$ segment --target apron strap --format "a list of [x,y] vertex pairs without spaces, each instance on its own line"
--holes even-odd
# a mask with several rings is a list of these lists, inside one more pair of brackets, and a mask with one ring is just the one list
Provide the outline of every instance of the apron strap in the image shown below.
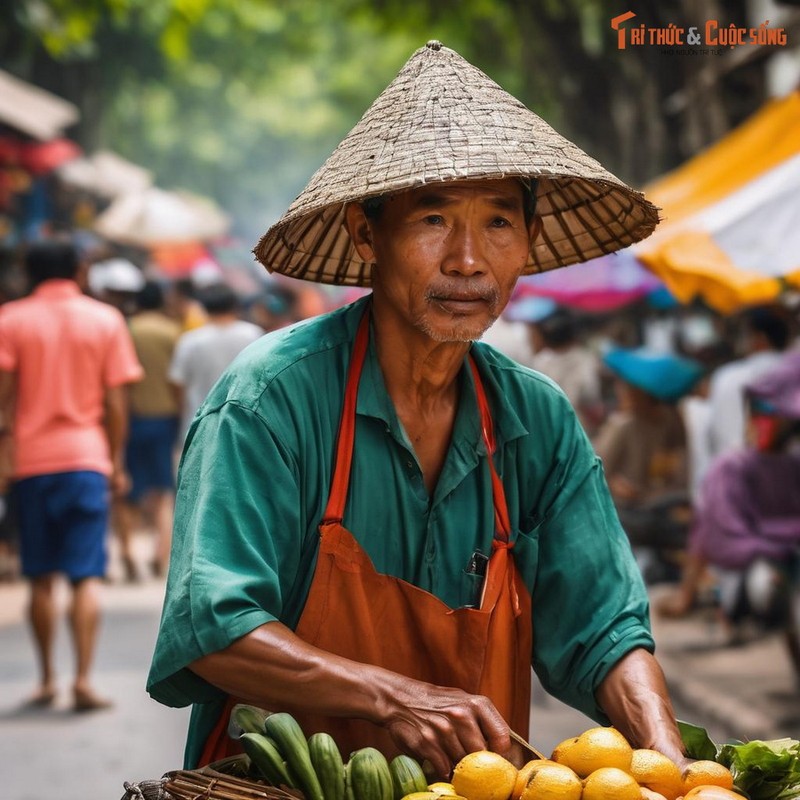
[[505,545],[510,548],[510,522],[503,484],[496,471],[493,460],[493,454],[495,450],[495,443],[492,418],[490,409],[483,385],[476,364],[471,354],[468,360],[472,371],[477,399],[481,422],[482,435],[487,451],[487,456],[492,482],[495,519],[495,540],[493,547]]
[[[354,446],[357,396],[360,377],[368,347],[370,314],[367,308],[359,324],[349,366],[343,408],[337,438],[334,471],[328,501],[321,524],[342,523],[348,493]],[[491,413],[481,379],[474,360],[470,354],[469,361],[473,376],[481,422],[482,435],[487,451],[487,456],[492,482],[495,523],[495,539],[492,547],[504,546],[509,548],[510,524],[503,485],[495,469],[492,456],[495,446]]]
[[369,337],[369,308],[363,315],[358,328],[349,365],[343,408],[338,431],[334,471],[328,501],[321,524],[336,522],[342,523],[348,491],[354,445],[355,431],[356,407],[359,381],[366,354]]

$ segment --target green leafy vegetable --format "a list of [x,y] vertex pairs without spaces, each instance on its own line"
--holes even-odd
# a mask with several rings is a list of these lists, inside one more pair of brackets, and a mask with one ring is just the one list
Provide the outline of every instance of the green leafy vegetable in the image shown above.
[[791,800],[800,797],[800,741],[785,738],[771,741],[754,740],[741,744],[726,744],[721,747],[716,760],[731,770],[736,787],[747,793],[751,800]]
[[718,749],[704,728],[684,721],[678,720],[677,722],[687,755],[691,758],[699,760],[716,760]]

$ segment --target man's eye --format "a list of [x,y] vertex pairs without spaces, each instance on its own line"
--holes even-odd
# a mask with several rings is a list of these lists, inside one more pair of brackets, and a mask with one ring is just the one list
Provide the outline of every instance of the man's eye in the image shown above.
[[425,221],[430,224],[437,225],[443,224],[444,220],[442,216],[437,214],[433,214],[425,216]]
[[493,227],[506,227],[510,225],[509,220],[501,217],[496,217],[492,220],[491,225]]

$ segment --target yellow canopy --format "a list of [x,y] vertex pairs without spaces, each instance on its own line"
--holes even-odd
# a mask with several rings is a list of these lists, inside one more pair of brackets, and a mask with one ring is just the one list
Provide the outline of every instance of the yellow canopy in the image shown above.
[[662,279],[678,301],[689,302],[698,297],[723,313],[775,299],[786,284],[800,287],[800,92],[796,91],[783,98],[768,101],[756,114],[714,145],[645,188],[647,197],[662,209],[663,221],[652,236],[633,247],[636,256]]

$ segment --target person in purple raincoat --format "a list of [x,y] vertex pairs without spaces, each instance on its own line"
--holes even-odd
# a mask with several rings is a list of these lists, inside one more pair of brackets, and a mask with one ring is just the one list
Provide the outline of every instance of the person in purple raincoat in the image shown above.
[[663,598],[657,608],[664,616],[680,616],[692,609],[707,566],[716,576],[722,620],[731,625],[749,614],[769,624],[784,624],[790,634],[790,650],[800,672],[800,648],[791,632],[793,627],[787,595],[800,547],[800,352],[792,352],[747,387],[750,406],[749,447],[723,453],[713,461],[702,483],[688,546],[688,557],[680,585],[675,592]]

